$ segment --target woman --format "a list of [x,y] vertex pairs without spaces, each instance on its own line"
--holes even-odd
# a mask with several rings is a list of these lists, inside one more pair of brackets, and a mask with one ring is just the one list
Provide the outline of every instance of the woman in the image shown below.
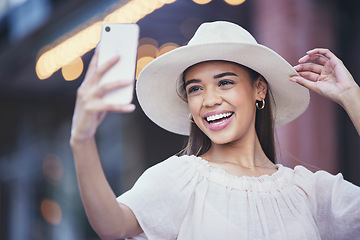
[[160,126],[172,132],[185,135],[190,134],[188,145],[182,156],[174,156],[147,170],[139,179],[131,190],[116,198],[103,173],[94,138],[95,131],[107,111],[130,112],[134,110],[134,105],[121,106],[105,104],[101,98],[107,92],[127,84],[114,83],[98,87],[101,76],[120,59],[116,58],[97,68],[97,51],[92,61],[86,77],[79,90],[74,116],[71,141],[82,199],[90,222],[101,238],[108,239],[126,238],[139,239],[356,239],[360,233],[360,188],[342,179],[341,174],[334,176],[323,171],[312,173],[302,166],[291,169],[275,163],[276,159],[273,141],[273,125],[278,126],[293,120],[306,110],[309,100],[308,88],[337,102],[347,111],[357,130],[360,134],[360,89],[340,60],[326,49],[315,49],[299,60],[300,64],[293,68],[280,56],[268,48],[257,43],[250,34],[239,26],[228,22],[214,22],[201,25],[188,45],[174,50],[154,60],[140,73],[137,84],[137,93],[140,104],[147,116]]

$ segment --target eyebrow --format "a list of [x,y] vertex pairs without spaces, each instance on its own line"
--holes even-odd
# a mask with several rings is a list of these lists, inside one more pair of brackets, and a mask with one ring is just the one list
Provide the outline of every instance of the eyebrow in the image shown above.
[[189,85],[190,84],[194,83],[198,83],[202,81],[198,79],[192,79],[187,81],[186,81],[184,85],[185,87]]
[[232,72],[223,72],[225,73],[221,73],[214,76],[214,79],[223,78],[221,77],[230,76],[238,76],[238,75]]
[[[238,75],[232,72],[223,72],[225,73],[221,73],[214,76],[214,79],[218,79],[226,76],[238,76]],[[187,81],[186,81],[184,85],[185,87],[189,85],[190,84],[194,83],[198,83],[202,81],[198,79],[192,79]]]

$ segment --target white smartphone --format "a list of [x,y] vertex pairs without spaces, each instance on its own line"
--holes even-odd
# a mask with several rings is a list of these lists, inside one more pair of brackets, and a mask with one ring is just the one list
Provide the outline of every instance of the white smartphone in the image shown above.
[[110,23],[105,23],[102,25],[101,38],[99,45],[99,51],[98,66],[102,65],[112,58],[118,55],[120,59],[110,70],[105,73],[99,83],[103,84],[116,81],[133,81],[133,84],[120,89],[115,90],[108,93],[104,96],[103,100],[108,103],[117,104],[128,104],[132,101],[134,88],[135,74],[136,68],[139,33],[139,26],[136,24]]

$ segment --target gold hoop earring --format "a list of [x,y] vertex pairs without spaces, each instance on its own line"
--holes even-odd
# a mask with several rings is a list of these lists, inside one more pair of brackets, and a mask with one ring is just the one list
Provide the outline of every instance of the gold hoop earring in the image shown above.
[[[264,109],[265,105],[265,100],[263,99],[260,101],[259,102],[257,99],[256,104],[257,109],[261,110]],[[260,107],[259,108],[259,103],[261,102],[262,103]]]
[[195,123],[191,114],[190,112],[189,117],[191,123]]

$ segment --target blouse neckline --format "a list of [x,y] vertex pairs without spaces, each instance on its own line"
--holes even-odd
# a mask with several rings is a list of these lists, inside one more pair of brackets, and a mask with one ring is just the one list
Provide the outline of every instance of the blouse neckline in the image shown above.
[[202,158],[193,155],[191,161],[189,161],[202,176],[206,178],[210,181],[222,185],[224,185],[229,188],[233,188],[242,190],[259,191],[266,191],[283,188],[291,183],[286,176],[289,175],[289,171],[285,171],[288,170],[280,164],[276,164],[278,170],[271,175],[265,174],[257,177],[253,176],[238,176],[228,173],[225,169],[217,167],[212,166],[208,161]]

